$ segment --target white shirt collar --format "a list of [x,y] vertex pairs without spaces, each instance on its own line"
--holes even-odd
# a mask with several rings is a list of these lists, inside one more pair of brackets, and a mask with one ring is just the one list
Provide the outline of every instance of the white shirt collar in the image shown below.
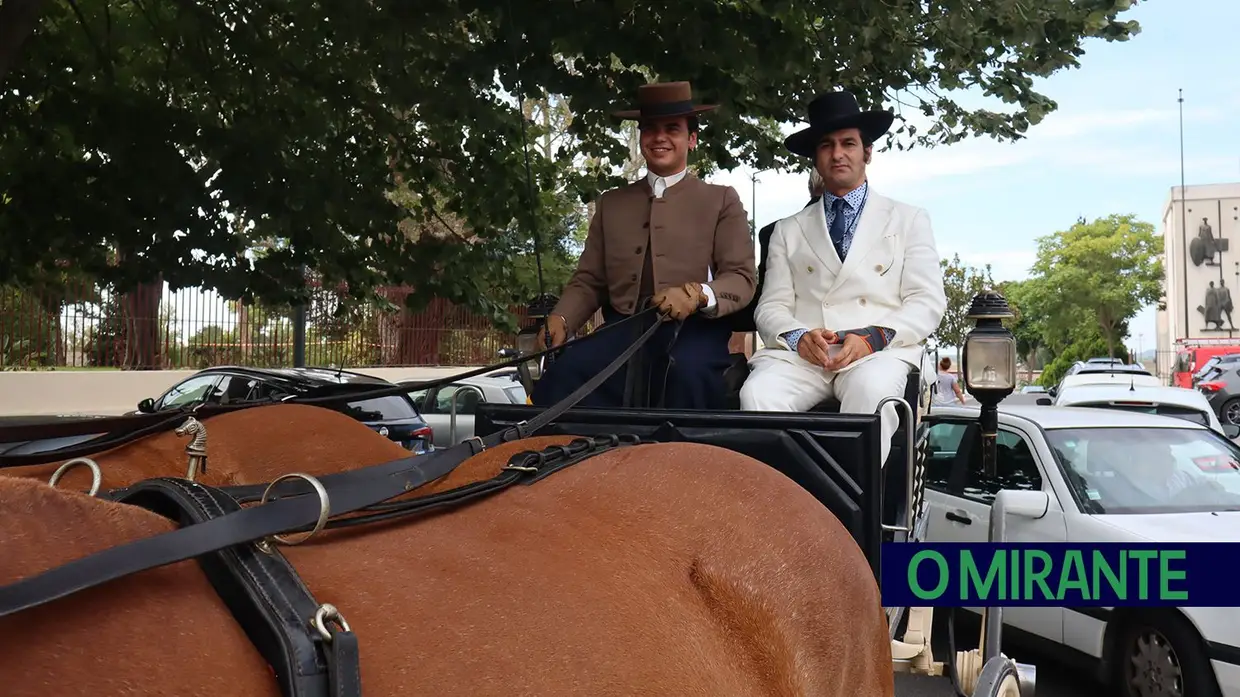
[[687,168],[675,174],[663,177],[658,176],[652,172],[648,172],[647,176],[647,180],[656,197],[661,197],[664,191],[668,188],[680,182],[687,175]]

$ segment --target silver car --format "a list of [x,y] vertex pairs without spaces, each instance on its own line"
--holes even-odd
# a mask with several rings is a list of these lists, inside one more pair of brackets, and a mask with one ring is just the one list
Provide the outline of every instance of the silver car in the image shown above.
[[[514,369],[505,369],[477,377],[467,378],[437,387],[410,391],[408,395],[417,406],[424,419],[433,430],[433,444],[435,448],[447,448],[474,435],[476,409],[479,402],[518,404],[527,404],[527,395]],[[398,384],[417,384],[417,380],[403,380]]]

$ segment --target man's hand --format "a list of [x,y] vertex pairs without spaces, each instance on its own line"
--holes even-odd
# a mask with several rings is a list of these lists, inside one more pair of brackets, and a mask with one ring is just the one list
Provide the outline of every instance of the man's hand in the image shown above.
[[540,330],[538,336],[538,345],[541,349],[547,346],[547,339],[550,335],[550,348],[555,348],[565,343],[567,336],[567,327],[565,318],[556,314],[552,314],[545,319],[543,327]]
[[797,353],[806,361],[826,369],[829,361],[828,345],[838,343],[839,337],[835,332],[822,328],[817,328],[809,331],[801,336],[797,344]]
[[835,357],[830,359],[824,367],[831,371],[837,371],[857,360],[873,352],[872,348],[863,336],[855,334],[848,334],[843,337],[842,347]]
[[707,300],[700,283],[692,282],[680,286],[665,289],[655,294],[652,299],[652,304],[657,307],[660,313],[673,319],[681,321],[693,314],[706,304]]

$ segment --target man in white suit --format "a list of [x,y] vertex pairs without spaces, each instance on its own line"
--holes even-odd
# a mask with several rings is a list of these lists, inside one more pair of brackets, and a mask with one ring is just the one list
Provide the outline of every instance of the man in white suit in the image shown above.
[[[740,397],[742,409],[757,411],[805,411],[834,395],[844,413],[874,413],[884,397],[903,396],[910,368],[922,364],[923,343],[938,326],[947,308],[940,259],[926,211],[888,198],[871,189],[865,173],[875,140],[885,134],[895,118],[887,111],[862,111],[851,93],[833,92],[819,96],[809,106],[809,126],[787,138],[784,145],[795,154],[812,159],[825,185],[821,201],[777,223],[770,240],[763,287],[755,312],[755,323],[766,347],[754,354]],[[882,459],[885,464],[899,417],[894,405],[888,404],[881,413]]]

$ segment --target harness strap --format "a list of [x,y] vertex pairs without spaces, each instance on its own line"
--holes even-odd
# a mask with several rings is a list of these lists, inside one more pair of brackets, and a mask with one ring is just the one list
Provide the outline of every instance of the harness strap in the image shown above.
[[487,437],[468,440],[445,450],[321,478],[327,501],[320,501],[318,495],[298,495],[278,499],[175,530],[98,552],[0,588],[0,617],[11,615],[122,577],[314,524],[320,518],[322,505],[328,507],[332,516],[348,513],[391,499],[447,475],[475,453],[471,443],[479,442],[483,449],[516,439],[522,439],[548,425],[604,382],[651,338],[659,327],[658,321],[605,368],[564,399],[533,418]]
[[[317,602],[286,558],[274,546],[261,551],[257,545],[232,545],[198,557],[199,564],[212,586],[273,670],[284,697],[361,697],[360,669],[356,635],[342,628],[331,634],[331,642],[326,641],[312,623],[322,604]],[[188,527],[242,511],[240,504],[219,490],[183,479],[156,478],[132,486],[117,501],[146,508]]]

